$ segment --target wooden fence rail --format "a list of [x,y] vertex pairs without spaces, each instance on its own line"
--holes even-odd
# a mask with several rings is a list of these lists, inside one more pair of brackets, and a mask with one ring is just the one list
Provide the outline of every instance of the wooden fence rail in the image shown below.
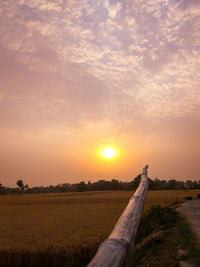
[[145,195],[148,188],[148,172],[147,174],[148,164],[143,170],[140,183],[135,193],[131,198],[126,208],[119,219],[110,235],[100,246],[96,254],[92,260],[87,267],[114,267],[129,266],[130,264],[131,256],[138,227],[143,207]]

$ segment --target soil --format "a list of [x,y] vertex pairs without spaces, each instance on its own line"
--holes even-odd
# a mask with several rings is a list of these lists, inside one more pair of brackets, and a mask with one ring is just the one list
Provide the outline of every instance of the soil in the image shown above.
[[200,242],[200,200],[195,200],[191,201],[188,201],[182,204],[180,208],[179,209],[187,218],[191,225],[193,230],[197,237],[199,242]]

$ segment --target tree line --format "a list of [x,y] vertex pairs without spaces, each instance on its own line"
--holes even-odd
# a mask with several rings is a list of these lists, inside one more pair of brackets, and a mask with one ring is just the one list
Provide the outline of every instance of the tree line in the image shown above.
[[[129,182],[123,182],[116,179],[112,179],[111,181],[104,180],[100,180],[95,182],[88,181],[87,183],[83,181],[74,184],[66,183],[55,185],[30,187],[21,180],[19,179],[16,183],[17,187],[9,187],[3,186],[0,182],[0,194],[13,194],[24,193],[28,194],[39,193],[67,192],[76,192],[93,191],[116,190],[135,190],[138,186],[141,178],[141,174],[140,174]],[[174,179],[167,180],[153,179],[148,178],[149,182],[149,190],[173,190],[200,189],[200,180],[198,181],[186,180],[188,181],[178,181]]]

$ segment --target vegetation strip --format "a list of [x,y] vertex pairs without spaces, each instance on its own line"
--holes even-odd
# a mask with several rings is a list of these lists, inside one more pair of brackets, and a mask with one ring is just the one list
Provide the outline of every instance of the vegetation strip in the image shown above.
[[[0,183],[0,195],[7,194],[25,193],[29,194],[40,193],[75,192],[93,191],[116,190],[136,190],[139,184],[141,178],[141,174],[140,174],[129,182],[123,182],[116,179],[112,179],[111,181],[104,180],[102,179],[96,182],[88,181],[86,184],[84,180],[79,183],[71,184],[66,182],[66,183],[56,185],[42,186],[29,187],[27,183],[26,186],[23,181],[19,179],[16,183],[17,187],[12,188],[4,186]],[[148,178],[149,184],[149,190],[177,190],[196,189],[200,189],[200,180],[198,181],[186,180],[188,181],[181,181],[173,179],[166,180],[162,179],[152,179]]]
[[196,266],[200,266],[200,247],[195,236],[194,235],[188,222],[185,218],[176,211],[174,207],[170,206],[162,207],[159,205],[154,205],[145,213],[144,213],[139,227],[138,232],[136,244],[136,248],[133,254],[132,267],[139,266],[143,267],[148,266],[179,266],[179,263],[184,260],[189,263],[193,263],[195,267]]

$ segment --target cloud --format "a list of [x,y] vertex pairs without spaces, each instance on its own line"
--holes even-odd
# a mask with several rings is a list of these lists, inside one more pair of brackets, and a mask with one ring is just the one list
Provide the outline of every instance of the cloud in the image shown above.
[[157,74],[163,71],[163,67],[172,62],[174,58],[178,51],[178,49],[176,46],[172,45],[167,45],[169,46],[166,46],[155,53],[151,55],[147,54],[146,58],[145,56],[144,59],[144,64],[143,66],[152,74]]
[[[1,46],[0,50],[3,55],[0,68],[2,75],[2,82],[4,77],[4,83],[1,87],[0,92],[4,97],[2,99],[0,116],[1,124],[7,127],[21,128],[27,127],[40,128],[64,126],[69,127],[77,126],[95,119],[95,122],[105,116],[106,106],[110,98],[109,91],[104,84],[88,74],[83,68],[76,68],[69,65],[65,67],[65,75],[62,73],[58,73],[53,70],[49,69],[45,71],[29,68],[27,64],[19,62],[16,58],[16,54]],[[37,49],[34,55],[40,58],[40,63],[43,67],[49,64],[57,64],[61,63],[54,53],[53,56],[51,51],[42,47]],[[7,79],[11,82],[6,83]]]
[[195,9],[199,9],[200,7],[200,2],[197,0],[193,0],[189,1],[185,0],[184,0],[180,1],[180,2],[178,7],[184,10],[186,9],[190,9],[190,11],[195,11]]
[[[5,154],[4,161],[9,158],[18,163],[18,155],[13,155],[13,147],[21,153],[21,165],[27,165],[22,160],[28,149],[41,160],[46,155],[56,151],[57,158],[52,156],[52,160],[45,162],[47,166],[53,166],[52,162],[57,162],[57,171],[51,169],[51,173],[67,174],[71,166],[71,173],[78,164],[71,164],[71,151],[90,149],[85,147],[95,145],[108,141],[121,144],[126,143],[132,158],[134,151],[140,163],[146,160],[169,173],[168,161],[173,165],[176,159],[184,161],[184,169],[179,168],[177,172],[187,172],[199,158],[198,150],[200,101],[199,82],[200,56],[199,52],[200,42],[199,20],[200,16],[199,1],[153,0],[124,1],[112,0],[108,1],[88,0],[51,1],[43,0],[2,0],[0,4],[0,58],[0,123],[1,137],[0,144]],[[189,156],[184,159],[180,154],[182,147]],[[131,174],[136,159],[131,158]],[[6,173],[13,177],[7,168]],[[162,174],[162,170],[155,175]],[[36,150],[39,145],[38,155]],[[63,163],[59,164],[62,157]]]
[[115,18],[120,10],[121,10],[122,4],[119,2],[114,5],[109,5],[108,8],[108,14],[110,18],[115,19]]
[[[112,99],[113,104],[109,106],[109,114],[122,114],[122,118],[126,117],[128,121],[134,120],[130,111],[135,105],[135,117],[139,121],[144,119],[161,120],[166,117],[178,117],[188,113],[199,113],[199,92],[198,88],[199,76],[197,70],[199,66],[199,18],[200,14],[198,1],[163,1],[159,0],[130,2],[125,3],[121,1],[58,1],[54,3],[47,1],[38,1],[26,0],[17,2],[10,11],[8,2],[2,2],[0,6],[4,16],[1,22],[1,39],[4,46],[9,48],[5,53],[1,53],[5,56],[4,65],[1,69],[3,79],[6,83],[6,77],[13,72],[21,82],[21,87],[28,88],[35,86],[40,88],[55,87],[55,91],[62,92],[67,88],[65,98],[66,103],[75,103],[75,98],[83,110],[81,118],[93,117],[90,113],[93,107],[92,103],[96,103],[96,107],[106,105],[108,99]],[[14,81],[10,80],[4,87],[9,88],[13,87]],[[23,73],[32,81],[32,85],[27,86],[28,78],[23,78]],[[61,99],[53,105],[59,105]],[[139,108],[142,103],[143,111]],[[137,77],[136,84],[133,77]]]

